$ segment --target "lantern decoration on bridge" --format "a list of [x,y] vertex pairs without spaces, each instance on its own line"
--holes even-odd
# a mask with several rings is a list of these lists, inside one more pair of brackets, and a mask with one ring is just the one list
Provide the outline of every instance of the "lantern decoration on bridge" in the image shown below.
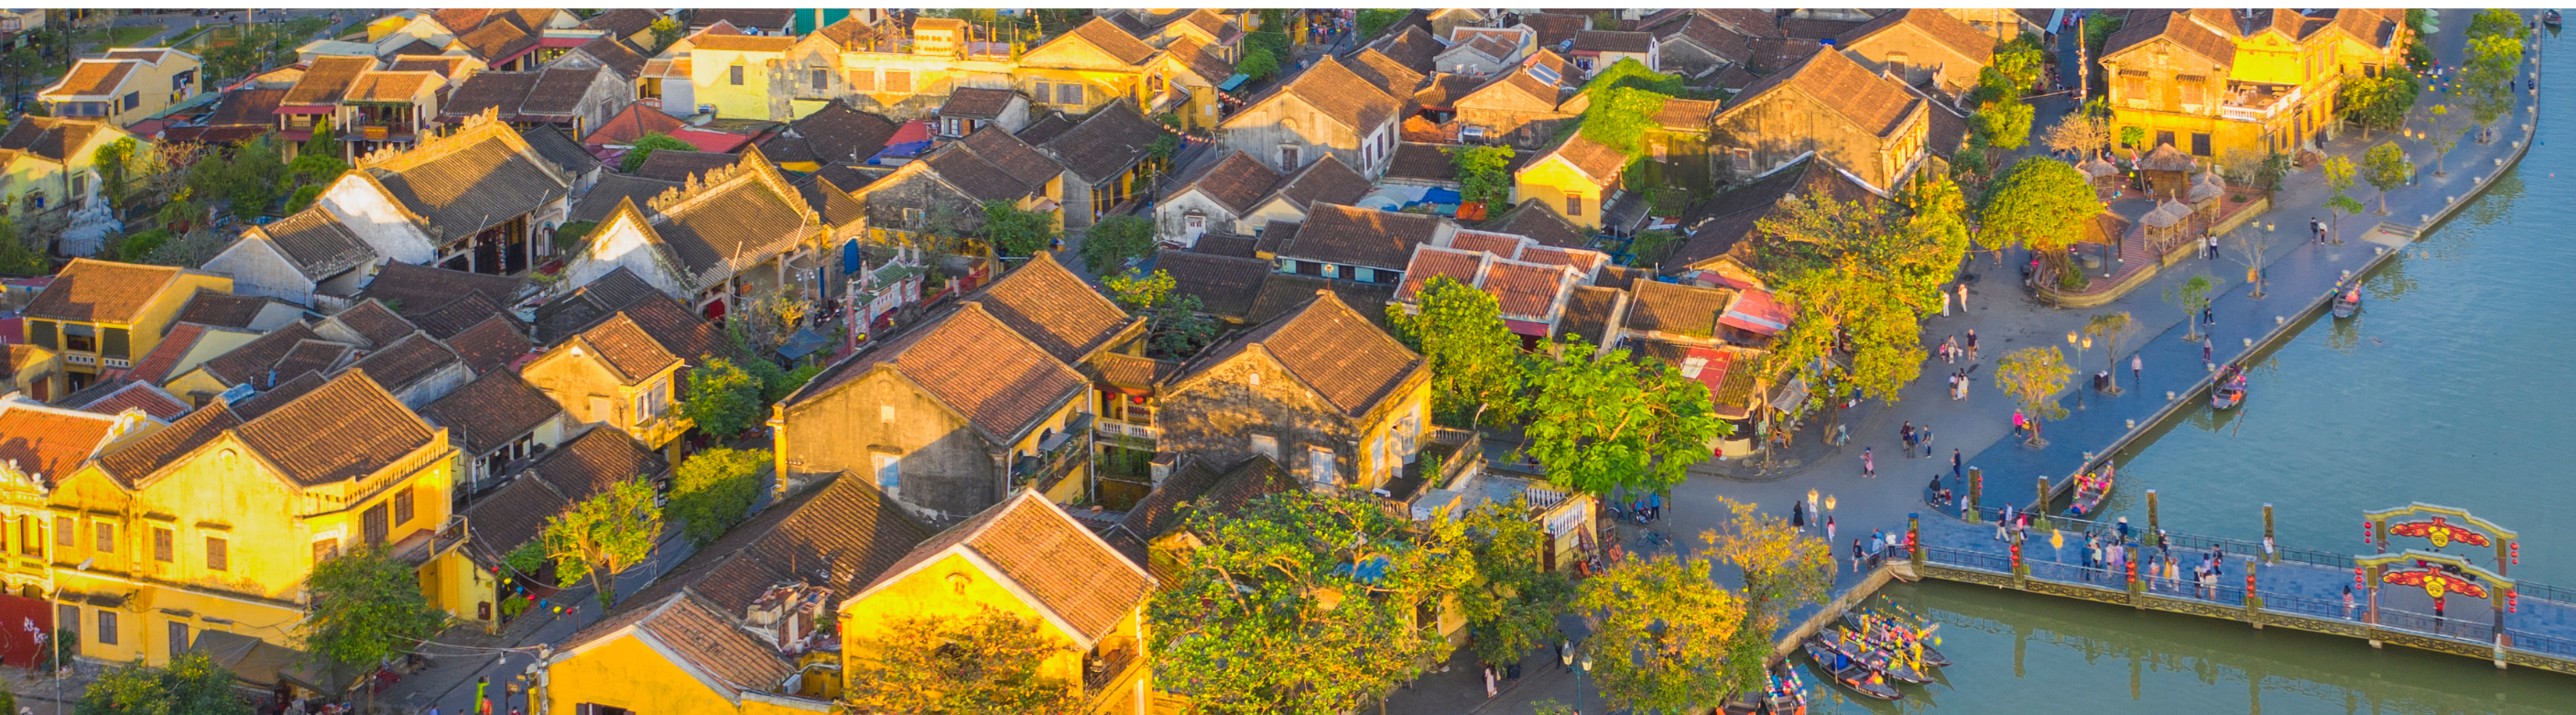
[[2519,541],[2509,542],[2510,565],[2519,565]]
[[2438,604],[2447,594],[2456,593],[2472,597],[2486,597],[2488,593],[2485,588],[2464,578],[2439,570],[2423,570],[2419,571],[2392,571],[2383,578],[2386,583],[2422,587]]
[[2367,584],[2364,567],[2355,567],[2355,587],[2367,588]]
[[2364,524],[2365,536],[2365,544],[2368,545],[2376,542],[2374,523],[2366,520]]
[[2017,569],[2022,565],[2022,553],[2021,544],[2018,540],[2015,540],[2010,543],[2011,566]]
[[2508,601],[2508,613],[2518,613],[2518,590],[2509,587],[2504,590]]
[[2426,522],[2408,522],[2391,525],[2387,531],[2394,536],[2418,537],[2427,538],[2435,549],[2444,548],[2454,541],[2474,546],[2489,546],[2492,542],[2484,535],[2449,523],[2444,517],[2435,516]]
[[2133,588],[2138,584],[2137,565],[2135,558],[2123,559],[2127,574],[2127,583]]

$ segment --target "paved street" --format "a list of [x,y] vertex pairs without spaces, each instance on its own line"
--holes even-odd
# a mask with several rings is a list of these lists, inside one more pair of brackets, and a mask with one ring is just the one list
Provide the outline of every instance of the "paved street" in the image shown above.
[[[2256,221],[2281,227],[2265,239],[2270,292],[2263,300],[2247,296],[2244,267],[2233,259],[2179,262],[2110,305],[2084,310],[2052,310],[2037,303],[2016,284],[2010,262],[2028,257],[2013,250],[2000,257],[1972,257],[1965,270],[1986,276],[1973,286],[1966,310],[1926,319],[1923,331],[1927,348],[1950,336],[1976,330],[1985,362],[1966,400],[1948,400],[1943,375],[1959,367],[1932,361],[1895,404],[1867,403],[1844,414],[1853,443],[1765,481],[1738,481],[1705,470],[1675,490],[1666,521],[1654,527],[1682,542],[1697,543],[1694,534],[1717,526],[1725,513],[1714,504],[1721,494],[1783,515],[1811,490],[1836,498],[1837,554],[1874,529],[1901,529],[1907,513],[1925,511],[1922,490],[1932,476],[1950,473],[1948,457],[1954,447],[1987,472],[1987,505],[2028,501],[2039,475],[2062,477],[2076,468],[2085,451],[2097,450],[2162,406],[2165,389],[2179,390],[2203,376],[2196,345],[2179,341],[2184,315],[2160,299],[2165,288],[2205,271],[2215,286],[2217,360],[2224,361],[2245,350],[2240,341],[2274,328],[2272,317],[2300,310],[2346,269],[2368,261],[2374,244],[2357,239],[2379,222],[2413,225],[2468,191],[2474,181],[2497,171],[2494,160],[2510,155],[2530,115],[2519,107],[2495,144],[2463,140],[2448,157],[2449,176],[2433,177],[2428,142],[2394,137],[2424,168],[2418,184],[2388,193],[2392,216],[2346,216],[2340,223],[2343,245],[2311,245],[2303,228],[2310,217],[2325,218],[2326,187],[2318,170],[2300,170],[2288,177],[2271,210]],[[1996,358],[2022,346],[2059,346],[2094,313],[2129,311],[2137,326],[2113,356],[2099,346],[2083,355],[2088,374],[2143,348],[2149,386],[2119,398],[2088,397],[2088,408],[2045,428],[2052,447],[2032,452],[2007,441],[2014,403],[1988,381]],[[1575,701],[1572,680],[1533,679],[1477,712],[1532,713],[1535,700]],[[2444,10],[2432,47],[2443,66],[2459,66],[2471,10]],[[1389,712],[1460,712],[1460,702],[1428,696],[1467,691],[1428,684],[1395,694]],[[1899,426],[1905,422],[1935,428],[1934,459],[1900,458]],[[2334,155],[2357,156],[2369,146],[2393,139],[2382,131],[2365,145],[2358,131],[2347,131],[2326,147]],[[2426,92],[2410,126],[2421,131],[2437,95]],[[1862,447],[1874,448],[1879,478],[1861,476]],[[2380,193],[2364,182],[2350,195],[2376,208]],[[1475,674],[1454,672],[1424,678],[1465,682]],[[1732,585],[1736,575],[1721,569],[1720,581]],[[2450,130],[2464,130],[2467,124],[2454,115]],[[1859,578],[1845,567],[1843,587]],[[2072,394],[2060,398],[2071,410]]]

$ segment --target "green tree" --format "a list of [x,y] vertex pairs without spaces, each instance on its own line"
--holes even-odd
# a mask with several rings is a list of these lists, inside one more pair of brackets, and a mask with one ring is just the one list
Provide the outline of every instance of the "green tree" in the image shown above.
[[1971,146],[1985,150],[1990,158],[2000,152],[2017,151],[2028,144],[2035,116],[2034,106],[2020,101],[1991,103],[1982,107],[1968,118]]
[[1358,15],[1358,24],[1362,40],[1375,39],[1380,33],[1409,13],[1409,9],[1377,8],[1361,10]]
[[1681,236],[1673,231],[1657,229],[1638,232],[1631,240],[1629,248],[1630,256],[1629,265],[1636,267],[1654,267],[1670,257],[1671,253],[1682,244]]
[[125,137],[99,146],[91,156],[93,168],[102,176],[102,196],[112,207],[125,208],[127,190],[133,180],[132,169],[141,145],[132,137]]
[[2120,146],[2136,148],[2142,148],[2147,140],[2146,130],[2141,126],[2122,126],[2118,132]]
[[1525,452],[1544,465],[1550,483],[1596,495],[1621,490],[1661,492],[1684,480],[1688,466],[1709,457],[1711,441],[1733,433],[1733,426],[1715,416],[1708,387],[1659,362],[1633,359],[1628,349],[1612,350],[1604,357],[1577,338],[1552,346],[1558,357],[1535,368],[1525,410],[1530,415]]
[[324,185],[348,171],[350,167],[335,154],[305,150],[287,165],[287,171],[294,181],[307,185]]
[[1545,549],[1550,547],[1550,535],[1536,518],[1525,497],[1515,496],[1510,503],[1485,502],[1468,511],[1463,520],[1467,544],[1476,567],[1475,578],[1457,593],[1458,609],[1465,617],[1479,661],[1496,665],[1514,664],[1557,629],[1555,620],[1572,597],[1572,583],[1563,573],[1545,569]]
[[1583,581],[1573,605],[1593,626],[1584,644],[1600,694],[1613,709],[1652,712],[1683,712],[1706,708],[1729,694],[1730,680],[1725,663],[1743,626],[1745,608],[1737,596],[1713,582],[1709,559],[1665,554],[1630,558]]
[[724,357],[713,357],[687,374],[688,396],[678,407],[680,414],[693,422],[696,428],[722,440],[730,440],[762,421],[761,384],[732,360]]
[[289,198],[283,212],[289,215],[298,213],[311,206],[326,189],[324,185],[306,185],[297,188]]
[[684,522],[686,535],[696,544],[702,547],[715,541],[748,517],[751,507],[760,495],[760,474],[770,466],[773,456],[771,451],[759,449],[741,450],[717,447],[687,457],[675,471],[673,487],[667,504],[666,517]]
[[2103,209],[2091,181],[2080,171],[2060,160],[2035,156],[2022,159],[2004,172],[1990,188],[1980,212],[1981,224],[1995,246],[2016,246],[2040,254],[2054,266],[2064,265],[2067,248],[2081,239],[2086,222]]
[[614,605],[616,574],[651,556],[654,543],[662,529],[663,516],[655,504],[655,485],[641,477],[628,478],[573,505],[568,511],[548,519],[540,538],[561,585],[570,586],[595,577],[598,599],[603,609]]
[[[1920,334],[1920,316],[1939,309],[1943,285],[1964,259],[1968,244],[1961,191],[1939,171],[1923,171],[1896,200],[1840,201],[1822,193],[1782,200],[1781,210],[1757,223],[1757,232],[1772,239],[1766,250],[1766,276],[1784,301],[1800,307],[1788,330],[1776,340],[1768,365],[1776,371],[1816,365],[1825,372],[1810,376],[1810,384],[1832,384],[1829,394],[1838,397],[1862,396],[1891,401],[1919,374],[1925,355]],[[1848,340],[1853,353],[1848,363],[1826,359],[1838,337]]]
[[[1646,148],[1644,138],[1647,132],[1658,127],[1655,117],[1671,97],[1654,91],[1631,86],[1611,86],[1586,91],[1593,98],[1580,119],[1579,130],[1583,137],[1619,151],[1630,159],[1643,155]],[[1633,63],[1635,60],[1622,59],[1621,63]]]
[[1071,682],[1045,674],[1047,660],[1075,652],[1067,643],[1042,631],[1038,624],[985,605],[975,615],[952,618],[900,616],[864,637],[865,646],[850,649],[847,700],[855,712],[892,713],[942,713],[952,715],[1062,715],[1080,711],[1081,698]]
[[15,217],[0,213],[0,274],[20,276],[37,276],[48,275],[53,272],[51,262],[44,251],[31,243],[32,238],[20,230]]
[[2392,141],[2372,148],[2364,156],[2364,164],[2368,172],[2365,176],[2368,182],[2380,191],[2378,213],[2386,216],[2389,212],[2386,205],[2388,192],[2407,183],[2416,169],[2400,146]]
[[254,709],[234,692],[235,676],[202,652],[189,652],[172,657],[162,669],[148,666],[141,658],[108,670],[86,688],[74,705],[74,715],[251,715]]
[[632,174],[645,164],[653,153],[660,150],[694,151],[696,147],[686,142],[660,132],[650,132],[634,140],[627,152],[621,159],[620,170],[626,173]]
[[654,20],[649,27],[655,52],[668,47],[680,38],[685,28],[680,24],[676,18],[666,16]]
[[2492,141],[2494,123],[2514,109],[2518,70],[2522,64],[2526,46],[2518,36],[2499,34],[2471,39],[2467,48],[2467,57],[2459,78],[2459,87],[2467,94],[2469,107],[2479,126],[2481,141]]
[[369,547],[315,564],[305,583],[312,596],[306,620],[300,625],[310,656],[352,672],[365,672],[379,664],[407,653],[418,643],[435,635],[448,624],[447,614],[422,595],[420,580],[414,568],[379,548]]
[[1508,167],[1517,154],[1512,147],[1503,145],[1464,146],[1447,151],[1462,187],[1462,202],[1486,202],[1489,207],[1499,207],[1508,204],[1514,181]]
[[1257,82],[1267,79],[1279,69],[1278,59],[1268,47],[1253,47],[1244,53],[1243,58],[1236,67],[1236,71],[1247,76],[1250,81]]
[[1174,582],[1154,594],[1148,612],[1156,681],[1206,713],[1243,714],[1348,712],[1404,682],[1415,679],[1449,650],[1446,640],[1416,621],[1416,611],[1469,584],[1476,574],[1460,522],[1442,519],[1419,529],[1369,497],[1297,491],[1263,497],[1231,517],[1211,510],[1192,512],[1187,528],[1203,545],[1186,553]]
[[2394,131],[2401,128],[2421,92],[2421,85],[2412,74],[2392,67],[2386,69],[2377,77],[2346,76],[2336,104],[2342,108],[2344,119],[2364,130],[2364,141],[2368,140],[2370,130]]
[[1980,70],[1980,84],[1977,90],[1979,102],[2017,103],[2022,94],[2037,84],[2050,60],[2047,51],[2036,36],[2024,34],[1997,44],[1989,64]]
[[1079,252],[1086,268],[1095,275],[1106,275],[1132,260],[1139,260],[1151,256],[1157,249],[1155,238],[1155,225],[1152,219],[1140,216],[1116,216],[1100,220],[1085,233]]
[[1060,235],[1054,216],[1045,212],[1019,209],[1007,201],[989,201],[984,204],[984,223],[982,230],[984,237],[1002,257],[1026,257],[1049,247]]
[[2528,21],[2520,14],[2512,10],[2491,7],[2474,15],[2464,35],[2473,41],[2499,37],[2517,40],[2525,39],[2529,33]]
[[2331,195],[2325,204],[2330,213],[2330,234],[2335,243],[2340,244],[2340,216],[2348,214],[2359,214],[2367,208],[2347,193],[2355,186],[2358,168],[2348,156],[2330,156],[2322,163],[2321,168]]
[[1726,530],[1706,530],[1700,535],[1710,559],[1737,568],[1742,586],[1743,619],[1725,661],[1727,689],[1736,692],[1760,692],[1766,683],[1766,666],[1772,643],[1770,635],[1779,631],[1790,611],[1812,604],[1822,604],[1830,594],[1838,569],[1831,544],[1781,517],[1760,513],[1755,505],[1720,496],[1719,501],[1730,513]]
[[1182,359],[1196,354],[1216,337],[1220,325],[1205,314],[1202,301],[1197,295],[1175,293],[1176,281],[1165,271],[1158,270],[1149,276],[1130,268],[1125,274],[1106,278],[1104,282],[1113,301],[1133,314],[1147,318],[1147,343],[1150,351],[1161,358]]
[[2062,419],[2068,412],[2053,396],[2065,388],[2074,370],[2066,362],[2062,351],[2053,346],[2023,348],[2007,355],[1998,363],[1996,374],[1996,385],[2014,399],[2031,422],[2029,441],[2038,442],[2040,420]]
[[2197,328],[2199,324],[2197,320],[2199,311],[2209,303],[2209,293],[2215,285],[2208,277],[2196,275],[2180,283],[2167,287],[2162,294],[2163,300],[2186,313],[2187,323],[2186,340],[2198,340]]
[[1433,278],[1416,294],[1416,308],[1410,312],[1403,305],[1389,305],[1385,312],[1398,340],[1423,354],[1432,368],[1432,409],[1442,423],[1475,428],[1490,414],[1497,422],[1508,423],[1519,417],[1519,394],[1526,378],[1519,338],[1505,326],[1496,297],[1482,290],[1443,276]]
[[[2082,330],[2085,334],[2105,343],[2106,349],[2107,370],[2115,373],[2120,353],[2117,346],[2118,341],[2134,324],[2131,314],[2125,311],[2107,311],[2090,317]],[[2109,391],[2116,395],[2118,391],[2115,382]]]

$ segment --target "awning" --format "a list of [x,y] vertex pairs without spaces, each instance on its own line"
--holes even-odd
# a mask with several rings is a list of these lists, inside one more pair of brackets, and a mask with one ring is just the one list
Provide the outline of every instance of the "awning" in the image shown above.
[[1803,377],[1791,379],[1774,393],[1768,402],[1772,408],[1782,412],[1794,414],[1800,410],[1809,395],[1809,389]]
[[303,652],[269,643],[253,637],[213,630],[203,630],[198,633],[188,651],[206,653],[213,661],[229,670],[241,681],[265,689],[272,688],[281,681],[309,691],[330,695],[341,694],[352,679],[334,669],[325,669],[315,664]]
[[829,341],[809,328],[801,328],[784,344],[778,348],[778,355],[791,360],[800,359],[830,345]]
[[1762,335],[1773,335],[1787,328],[1791,319],[1788,310],[1779,304],[1768,291],[1745,289],[1720,318],[1720,324],[1745,330]]
[[275,113],[283,115],[324,115],[333,114],[336,110],[336,105],[282,105],[276,108]]
[[1546,323],[1505,318],[1504,321],[1510,332],[1521,335],[1533,336],[1545,339],[1550,337],[1548,327]]
[[1234,74],[1229,77],[1218,85],[1218,89],[1222,91],[1234,91],[1250,79],[1248,74]]

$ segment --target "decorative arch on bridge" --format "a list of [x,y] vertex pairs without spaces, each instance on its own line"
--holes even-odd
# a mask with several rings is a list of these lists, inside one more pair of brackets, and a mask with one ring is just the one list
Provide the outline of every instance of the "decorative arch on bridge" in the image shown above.
[[2405,507],[2365,513],[2377,548],[2383,554],[2387,553],[2391,535],[2426,539],[2434,549],[2447,548],[2453,541],[2477,546],[2492,546],[2496,551],[2494,573],[2501,577],[2509,563],[2518,561],[2517,533],[2458,508],[2415,502]]
[[2499,572],[2483,568],[2457,555],[2409,549],[2400,553],[2355,557],[2355,564],[2367,586],[2370,622],[2380,622],[2380,590],[2383,584],[2421,588],[2434,600],[2438,616],[2445,597],[2455,594],[2489,599],[2492,605],[2495,632],[2500,639],[2505,637],[2504,615],[2519,608],[2515,595],[2517,582]]

